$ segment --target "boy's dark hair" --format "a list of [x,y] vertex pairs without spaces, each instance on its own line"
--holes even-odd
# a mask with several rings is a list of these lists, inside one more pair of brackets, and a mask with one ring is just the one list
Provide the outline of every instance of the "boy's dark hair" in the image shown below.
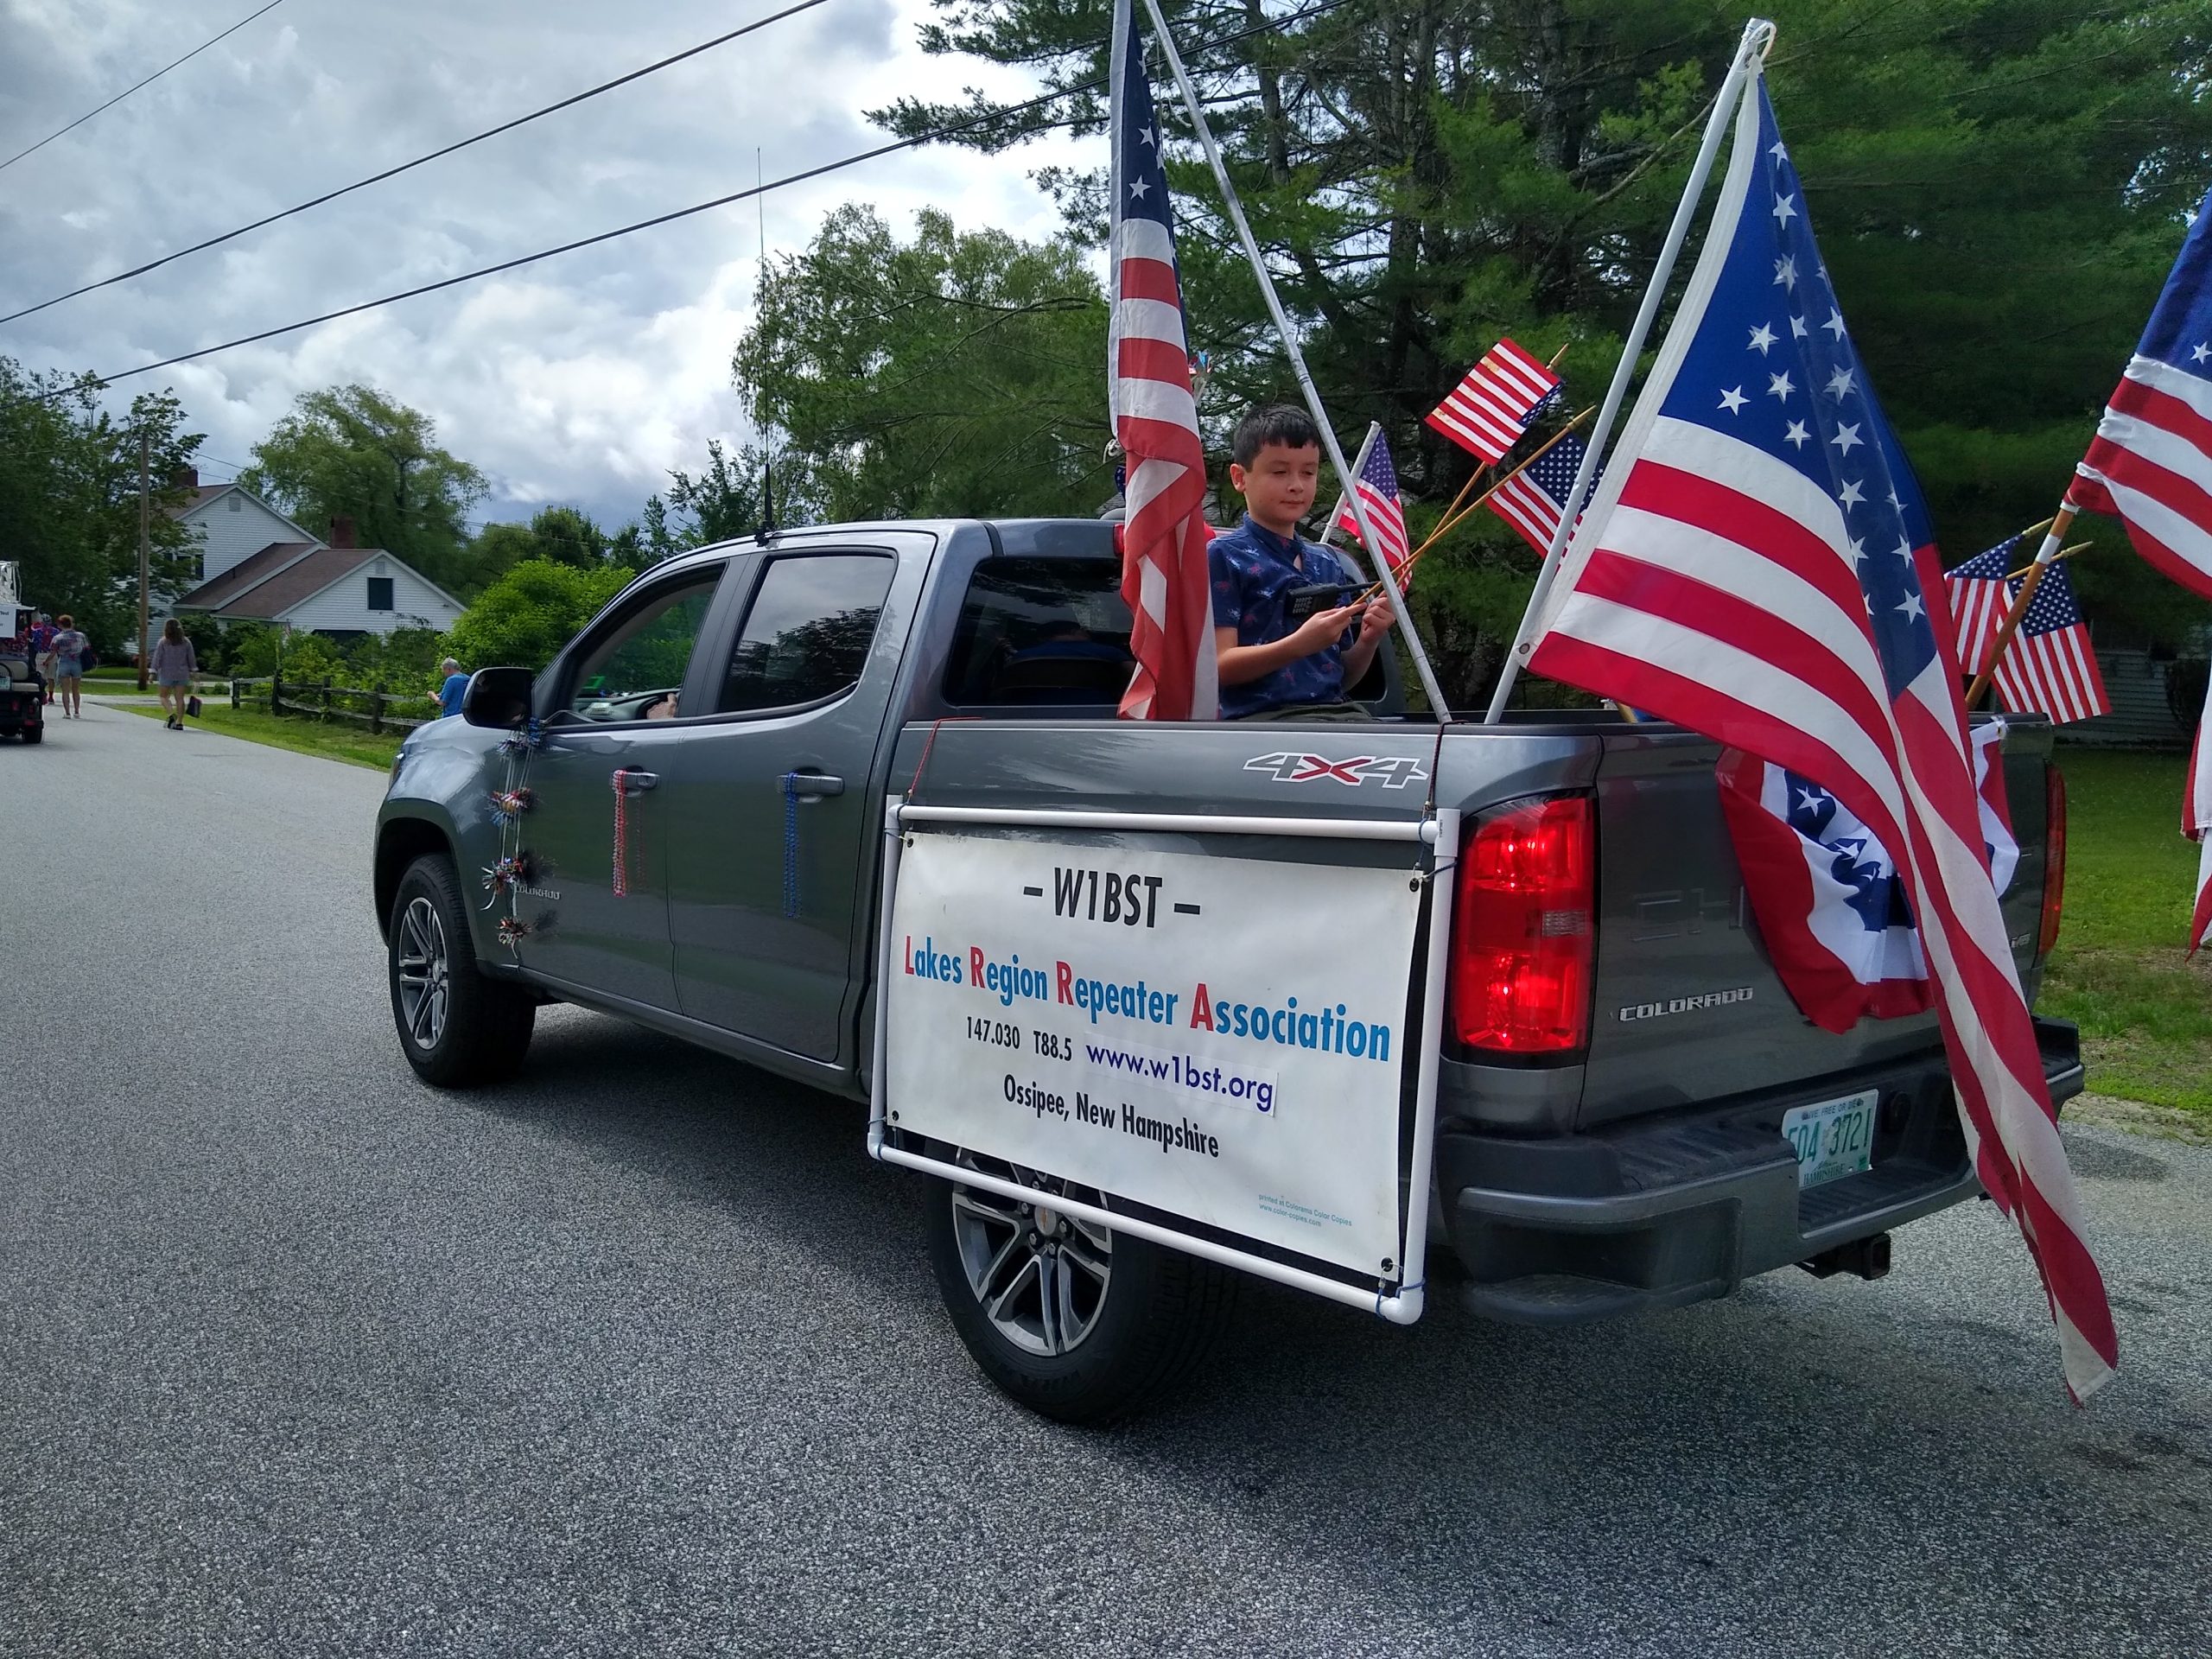
[[1231,459],[1239,466],[1249,467],[1263,448],[1275,443],[1294,448],[1320,446],[1318,429],[1306,410],[1287,404],[1256,407],[1245,415],[1236,428],[1231,442]]

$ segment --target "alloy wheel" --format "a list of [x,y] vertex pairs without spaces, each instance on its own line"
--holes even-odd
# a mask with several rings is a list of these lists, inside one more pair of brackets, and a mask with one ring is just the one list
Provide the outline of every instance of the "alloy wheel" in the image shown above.
[[435,1049],[444,1033],[449,1006],[449,958],[442,924],[435,904],[428,896],[417,896],[409,902],[400,923],[396,965],[402,1020],[411,1040],[422,1050]]
[[[1073,1351],[1091,1333],[1104,1306],[1112,1267],[1111,1231],[1055,1209],[957,1185],[950,1191],[955,1236],[969,1289],[995,1328],[1009,1343],[1028,1353],[1058,1357]],[[994,1164],[988,1172],[1034,1189],[1097,1204],[1099,1195],[1021,1166]],[[981,1172],[986,1166],[964,1152],[959,1161]]]

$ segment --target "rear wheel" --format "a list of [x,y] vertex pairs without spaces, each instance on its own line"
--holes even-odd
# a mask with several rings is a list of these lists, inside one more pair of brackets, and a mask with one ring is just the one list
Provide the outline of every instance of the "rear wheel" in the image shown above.
[[[976,1186],[935,1181],[929,1201],[928,1249],[942,1294],[963,1341],[985,1374],[1014,1400],[1046,1416],[1072,1424],[1103,1424],[1135,1410],[1176,1381],[1198,1360],[1231,1304],[1236,1275],[1213,1263],[1027,1202],[1007,1198]],[[962,1154],[958,1161],[979,1171],[1096,1205],[1099,1195],[1033,1171]]]
[[26,745],[35,745],[42,741],[43,734],[43,725],[24,727],[21,732],[22,741]]
[[536,999],[527,989],[486,976],[480,969],[453,866],[442,855],[427,855],[410,865],[397,887],[388,931],[388,973],[393,1015],[404,1052],[415,1071],[426,1081],[445,1088],[467,1087],[504,1079],[520,1069],[534,1026]]

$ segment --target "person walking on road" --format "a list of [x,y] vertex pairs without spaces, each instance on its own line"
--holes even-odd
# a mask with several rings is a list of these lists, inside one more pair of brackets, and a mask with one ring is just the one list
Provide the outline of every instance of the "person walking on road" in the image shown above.
[[87,636],[74,627],[72,615],[65,613],[57,618],[57,631],[52,642],[51,658],[54,664],[51,679],[58,692],[65,719],[81,719],[81,700],[82,658],[91,645]]
[[149,669],[157,685],[167,729],[183,730],[193,676],[197,672],[196,654],[192,642],[185,637],[179,620],[173,617],[164,621],[162,637],[149,654]]
[[459,716],[470,677],[462,671],[457,660],[449,657],[442,663],[442,671],[444,676],[439,696],[442,717]]

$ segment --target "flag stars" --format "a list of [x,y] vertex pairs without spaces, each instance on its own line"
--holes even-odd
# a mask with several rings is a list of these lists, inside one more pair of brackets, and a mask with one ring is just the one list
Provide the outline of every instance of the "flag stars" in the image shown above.
[[1893,550],[1899,558],[1909,564],[1913,561],[1914,550],[1909,538],[1901,540],[1897,547]]
[[1855,372],[1848,368],[1838,367],[1829,377],[1826,388],[1829,394],[1839,401],[1856,389]]
[[1846,480],[1839,497],[1840,505],[1847,511],[1855,505],[1864,505],[1866,499],[1859,480]]
[[1778,162],[1787,162],[1788,154],[1784,143],[1777,137],[1776,143],[1770,146],[1767,153]]
[[2191,353],[2192,363],[2202,363],[2212,358],[2212,342],[2201,342],[2193,347]]
[[1771,212],[1780,224],[1786,225],[1789,220],[1797,215],[1797,211],[1794,200],[1794,194],[1777,194]]
[[1916,593],[1908,593],[1904,601],[1894,608],[1904,616],[1909,622],[1921,620],[1926,613],[1921,595]]
[[1133,200],[1142,200],[1148,188],[1148,181],[1141,177],[1130,181],[1130,193]]
[[1794,257],[1786,256],[1775,261],[1774,283],[1786,287],[1788,290],[1794,291],[1797,280],[1796,264]]
[[1847,539],[1848,556],[1854,567],[1863,563],[1866,556],[1863,538],[1853,537]]
[[1777,339],[1775,333],[1768,325],[1761,324],[1751,330],[1747,349],[1756,349],[1764,356],[1769,353]]
[[1859,423],[1840,423],[1830,442],[1847,455],[1853,447],[1862,447],[1865,442],[1859,435]]
[[1832,307],[1830,318],[1821,326],[1826,330],[1829,331],[1839,342],[1845,337],[1846,328],[1839,309]]
[[1770,374],[1768,393],[1785,401],[1796,389],[1788,372]]
[[1803,423],[1792,420],[1783,435],[1784,440],[1791,443],[1793,448],[1801,449],[1810,435]]
[[1739,386],[1721,391],[1719,407],[1733,415],[1738,414],[1748,401]]
[[1809,812],[1816,812],[1828,803],[1830,798],[1827,792],[1815,786],[1808,785],[1799,791],[1799,810]]
[[1808,337],[1808,332],[1807,325],[1802,317],[1794,315],[1789,319],[1792,339],[1803,339]]
[[1157,148],[1156,129],[1148,125],[1140,130],[1138,136],[1145,143]]

